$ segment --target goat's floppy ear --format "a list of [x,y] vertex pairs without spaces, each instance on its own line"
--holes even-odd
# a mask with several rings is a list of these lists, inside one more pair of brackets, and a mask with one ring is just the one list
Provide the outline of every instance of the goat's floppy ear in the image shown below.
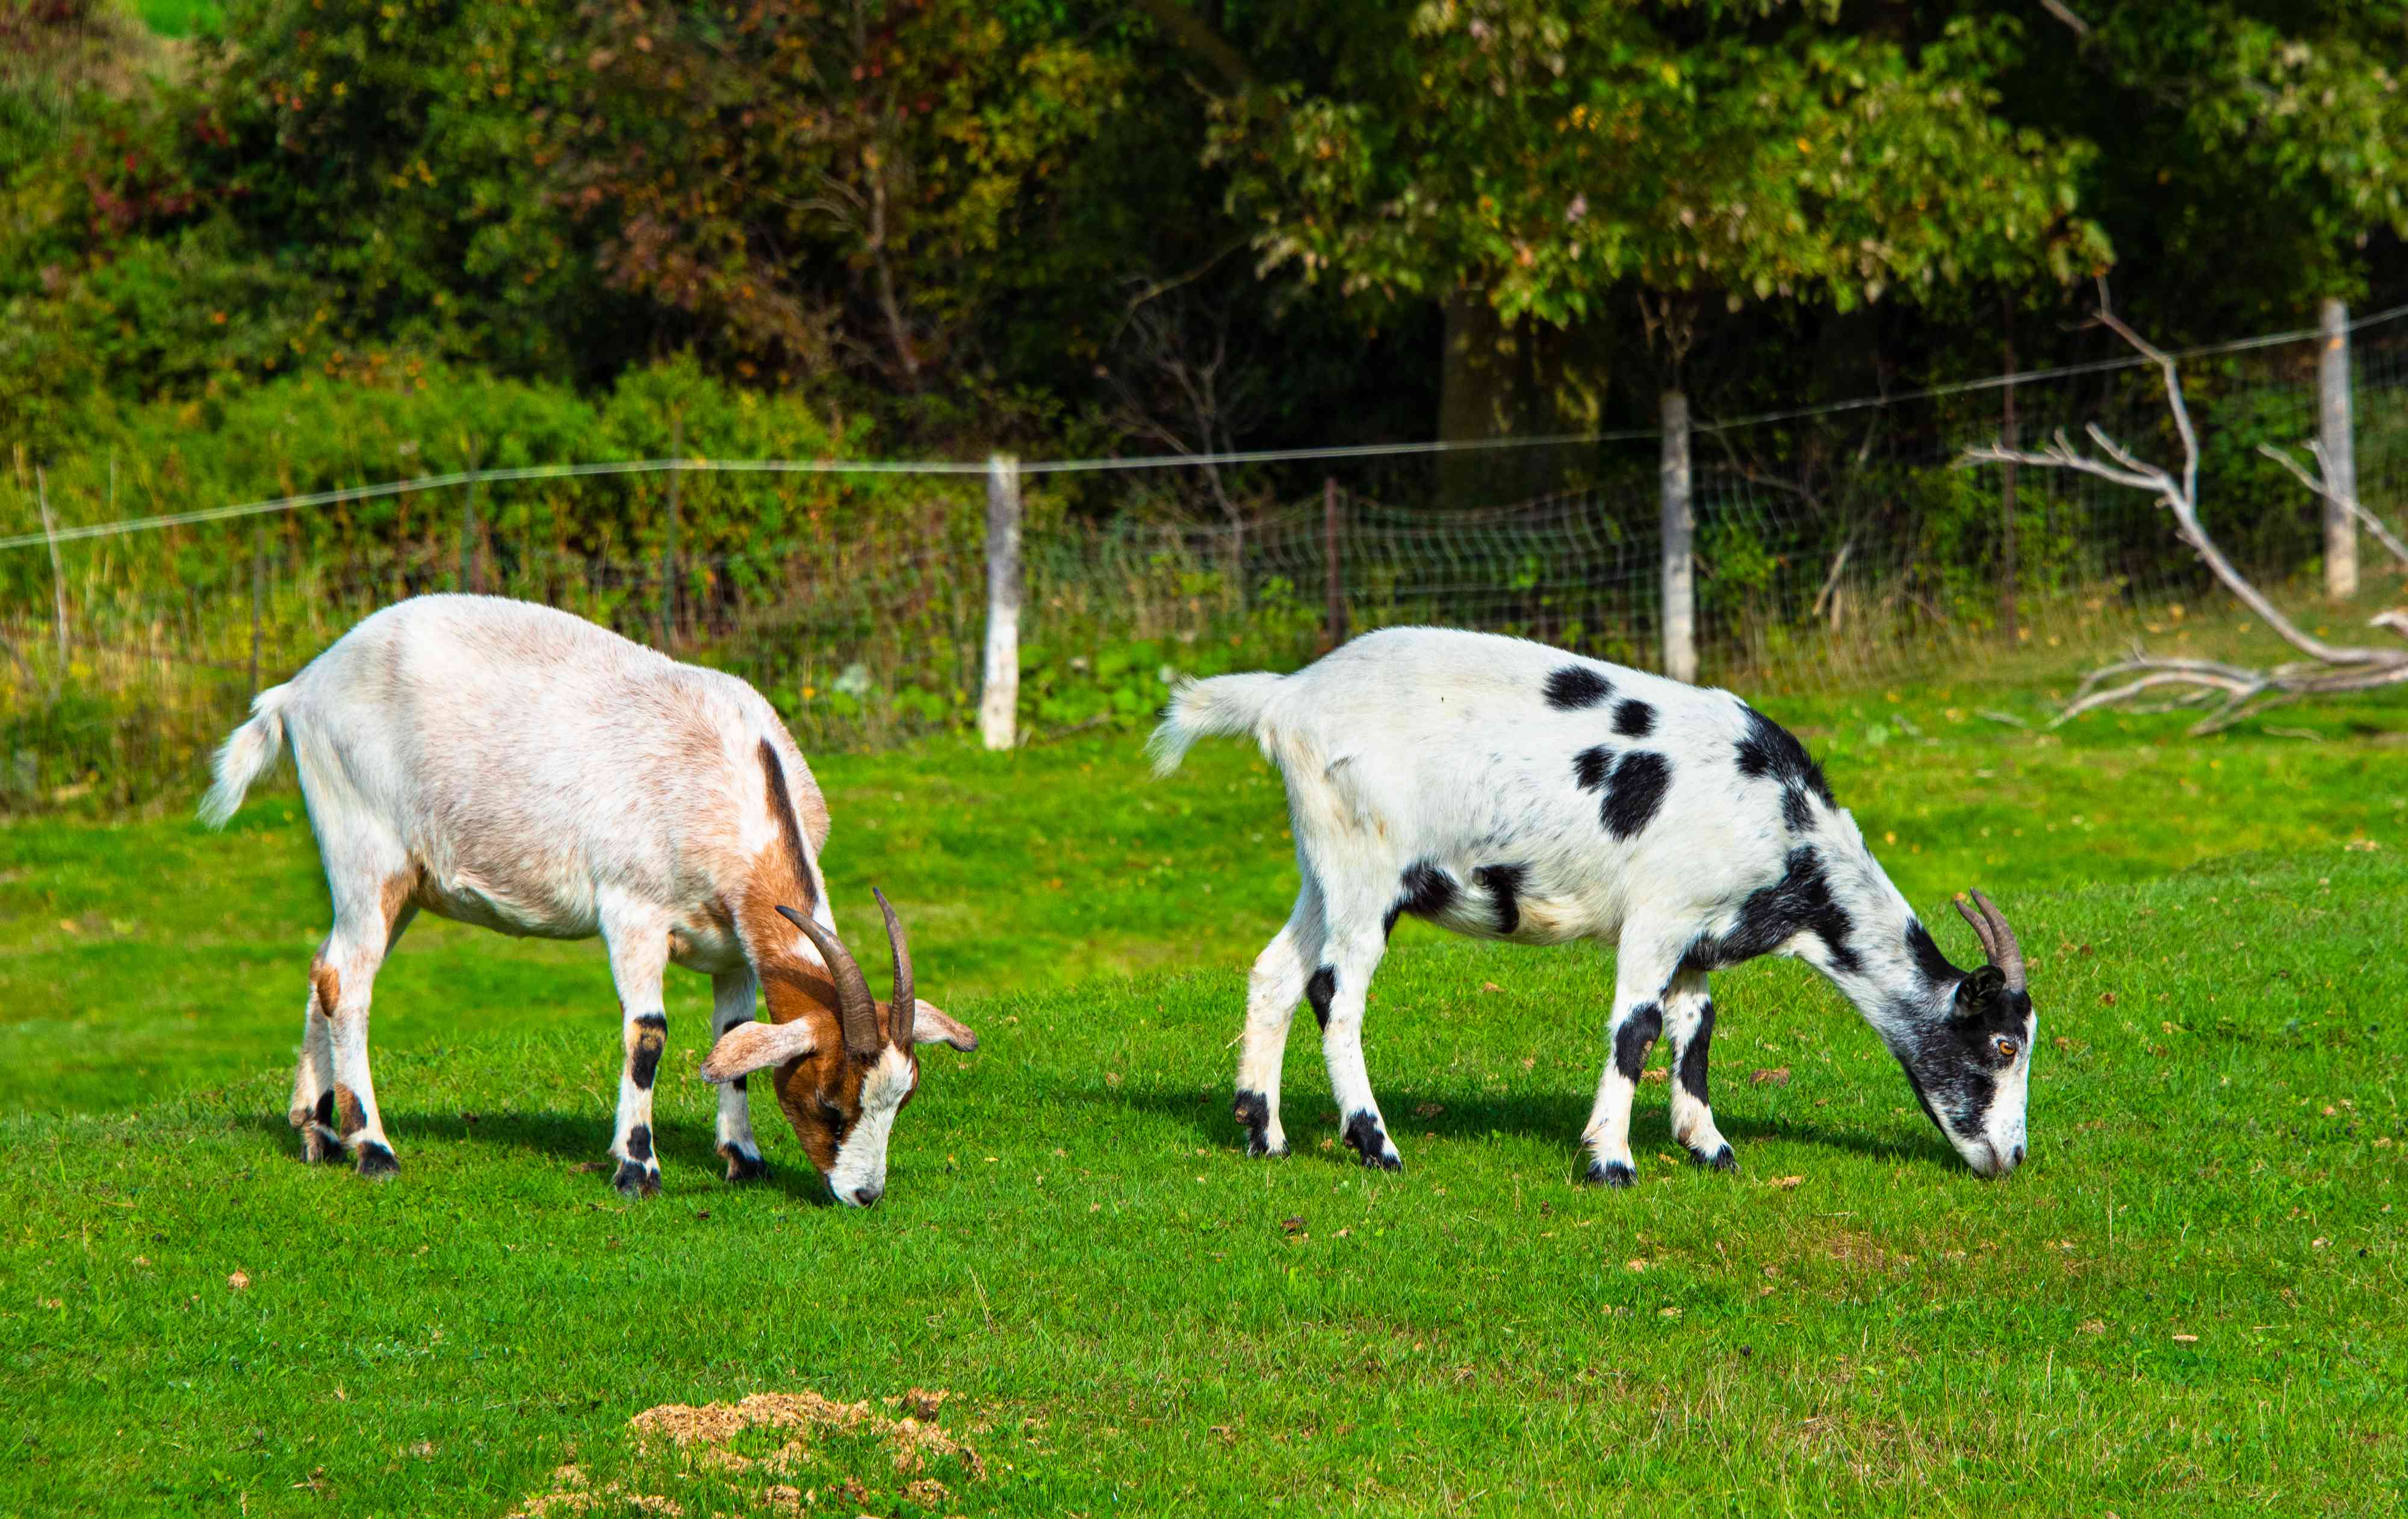
[[1971,972],[1959,984],[1954,994],[1958,1016],[1979,1016],[2003,991],[2007,982],[2005,973],[1996,965],[1986,965]]
[[708,1082],[722,1082],[812,1053],[818,1045],[808,1023],[800,1019],[781,1024],[767,1024],[756,1021],[736,1025],[724,1032],[701,1065],[701,1077]]
[[972,1031],[926,1000],[914,998],[913,1042],[917,1044],[942,1042],[963,1053],[974,1052],[979,1046],[978,1037]]

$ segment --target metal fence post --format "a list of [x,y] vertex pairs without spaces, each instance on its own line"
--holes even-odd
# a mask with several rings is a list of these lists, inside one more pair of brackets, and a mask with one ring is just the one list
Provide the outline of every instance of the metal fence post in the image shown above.
[[1008,750],[1015,744],[1018,681],[1019,622],[1022,594],[1022,509],[1019,465],[1010,455],[991,455],[987,474],[986,541],[988,602],[983,678],[979,721],[982,740],[988,750]]
[[2319,430],[2328,495],[2323,497],[2324,586],[2329,599],[2343,600],[2356,596],[2358,587],[2357,529],[2354,516],[2341,501],[2356,499],[2348,313],[2344,302],[2328,298],[2321,305],[2322,341],[2319,361]]
[[1675,388],[1663,393],[1661,403],[1662,457],[1660,477],[1662,580],[1662,649],[1664,674],[1676,681],[1694,681],[1697,676],[1695,580],[1693,555],[1695,523],[1691,494],[1690,424],[1686,394]]
[[1330,649],[1343,645],[1349,634],[1342,568],[1342,511],[1340,495],[1334,478],[1325,478],[1325,582],[1326,611],[1326,633]]

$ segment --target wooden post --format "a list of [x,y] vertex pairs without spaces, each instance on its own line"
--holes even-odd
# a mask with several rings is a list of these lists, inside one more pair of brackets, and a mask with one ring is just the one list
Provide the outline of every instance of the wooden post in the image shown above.
[[681,528],[681,489],[682,474],[682,412],[672,417],[671,468],[668,480],[667,519],[663,565],[663,586],[660,609],[660,646],[664,652],[670,649],[675,626],[679,586],[679,542]]
[[251,590],[251,614],[249,676],[250,688],[255,697],[260,690],[259,681],[264,570],[264,530],[260,518],[253,518]]
[[[2002,631],[2011,648],[2019,641],[2018,601],[2019,555],[2016,465],[2011,460],[2002,466],[2001,499],[2002,574],[2000,607]],[[2007,377],[2002,398],[2002,441],[2006,450],[2019,447],[2014,376],[2016,361],[2013,334],[2013,305],[2011,300],[2005,304],[2004,335],[2004,362]]]
[[1018,681],[1019,622],[1022,593],[1022,513],[1020,475],[1017,460],[1005,454],[991,455],[988,468],[986,529],[988,608],[980,724],[982,741],[988,750],[1008,750],[1015,745]]
[[53,569],[54,609],[59,656],[58,687],[63,688],[67,673],[70,651],[70,638],[61,555],[57,544],[54,520],[47,502],[45,470],[36,466],[36,474],[38,505]]
[[1342,568],[1342,517],[1340,494],[1334,478],[1325,478],[1325,582],[1326,611],[1326,633],[1329,649],[1342,645],[1349,636]]
[[2324,587],[2329,599],[2344,600],[2356,596],[2358,588],[2357,528],[2353,514],[2334,497],[2356,500],[2351,379],[2347,308],[2339,299],[2326,299],[2321,308],[2322,346],[2319,360],[2319,430],[2326,482],[2330,494],[2323,498]]
[[1662,456],[1660,478],[1662,581],[1662,657],[1665,675],[1679,681],[1694,681],[1697,676],[1695,579],[1693,560],[1695,523],[1691,494],[1690,423],[1685,393],[1676,389],[1664,391],[1661,401]]

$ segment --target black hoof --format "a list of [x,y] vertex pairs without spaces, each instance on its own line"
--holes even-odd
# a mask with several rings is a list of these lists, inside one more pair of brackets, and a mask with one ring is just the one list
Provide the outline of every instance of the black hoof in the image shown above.
[[1737,1173],[1740,1168],[1730,1146],[1726,1143],[1710,1156],[1693,1151],[1692,1157],[1694,1163],[1713,1171],[1733,1174]]
[[356,1170],[361,1177],[375,1180],[396,1176],[399,1170],[397,1161],[392,1151],[382,1144],[371,1141],[363,1144],[357,1149]]
[[1401,1160],[1394,1153],[1377,1119],[1369,1111],[1354,1113],[1348,1121],[1343,1132],[1345,1142],[1354,1149],[1366,1168],[1394,1172],[1401,1171]]
[[1246,1131],[1246,1154],[1251,1157],[1261,1157],[1287,1153],[1283,1144],[1275,1152],[1268,1142],[1269,1105],[1264,1094],[1240,1089],[1236,1095],[1233,1104],[1233,1114]]
[[1614,1188],[1627,1188],[1635,1184],[1635,1173],[1631,1166],[1621,1162],[1606,1163],[1593,1161],[1584,1178],[1585,1183]]
[[769,1174],[769,1168],[762,1157],[729,1148],[719,1151],[726,1161],[725,1180],[733,1183],[749,1182],[767,1179]]
[[636,1162],[623,1160],[613,1179],[613,1186],[624,1196],[634,1198],[656,1196],[660,1190],[659,1174]]

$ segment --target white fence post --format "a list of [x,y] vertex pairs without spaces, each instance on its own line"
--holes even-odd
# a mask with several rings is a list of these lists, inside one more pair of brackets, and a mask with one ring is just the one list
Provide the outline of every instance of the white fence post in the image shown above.
[[1019,621],[1022,587],[1022,523],[1020,473],[1017,459],[998,453],[990,457],[987,478],[987,511],[986,527],[988,609],[980,726],[985,748],[1005,751],[1014,746],[1018,681]]
[[1690,426],[1686,394],[1674,388],[1662,394],[1661,531],[1662,548],[1662,648],[1664,674],[1676,681],[1694,681],[1698,671],[1695,629],[1696,617],[1693,552],[1695,524],[1691,495]]
[[2330,494],[2323,497],[2324,579],[2327,597],[2335,600],[2352,599],[2358,590],[2357,529],[2354,516],[2340,501],[2356,499],[2348,312],[2344,301],[2328,298],[2321,305],[2322,345],[2319,359],[2319,426],[2325,478]]

